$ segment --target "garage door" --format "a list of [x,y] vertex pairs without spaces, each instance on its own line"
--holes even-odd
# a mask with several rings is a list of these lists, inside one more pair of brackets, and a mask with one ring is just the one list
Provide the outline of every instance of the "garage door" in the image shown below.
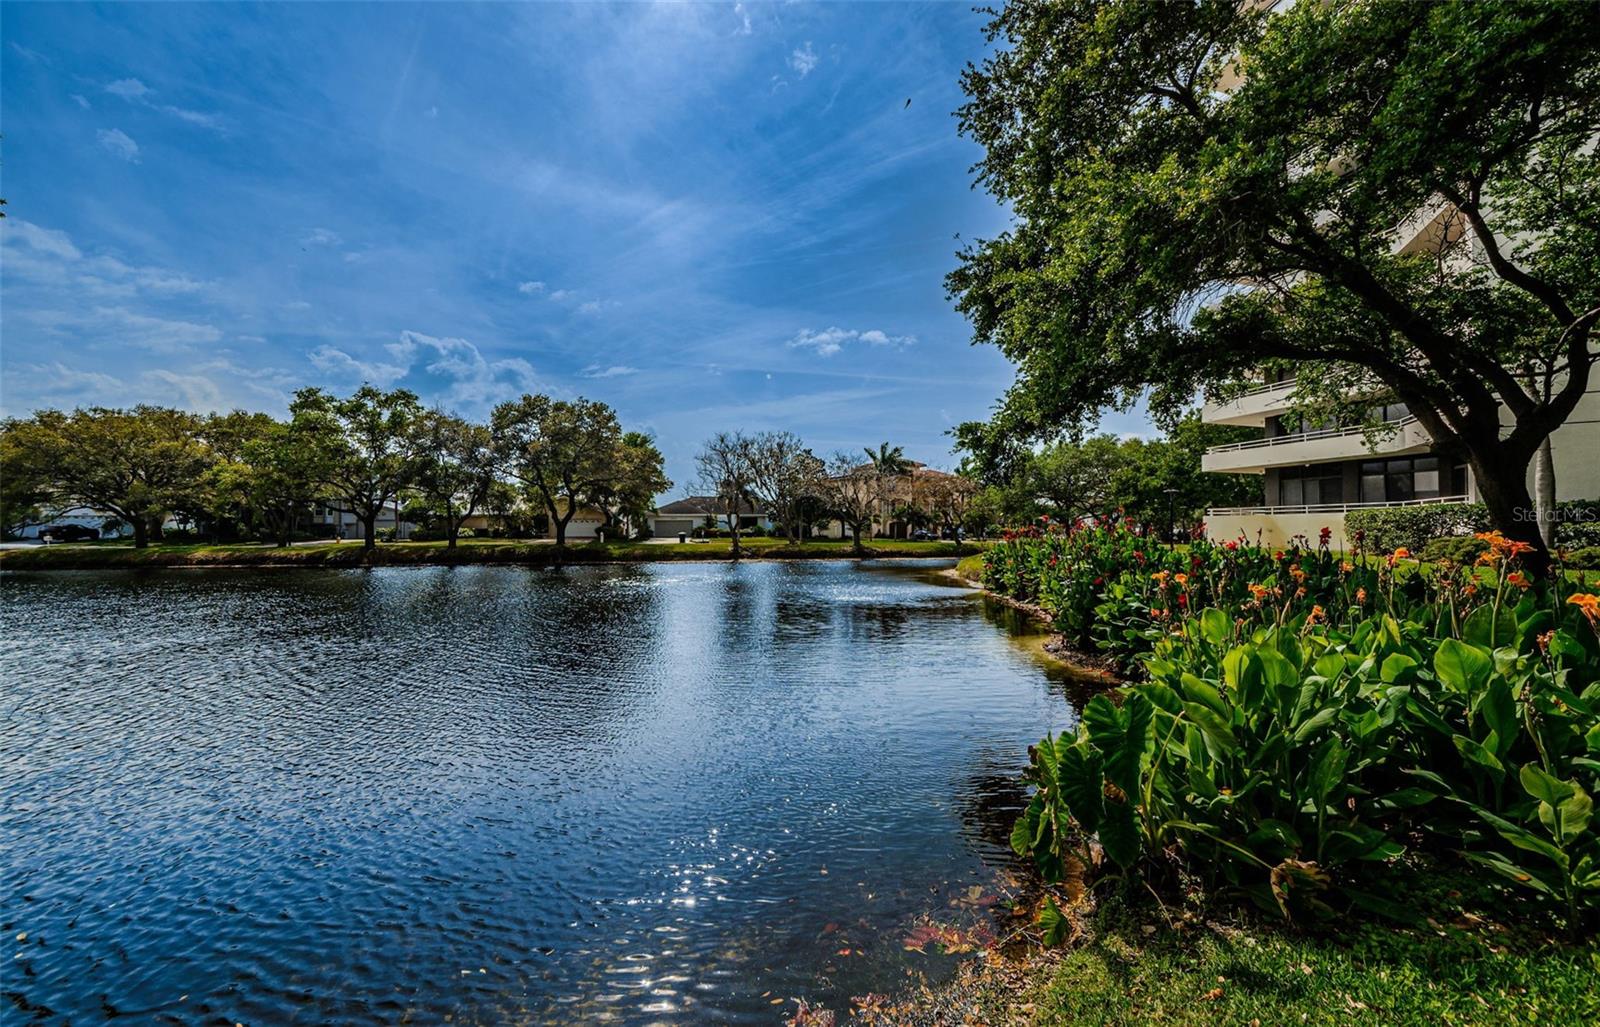
[[652,529],[655,535],[661,537],[674,536],[681,533],[692,533],[695,523],[694,518],[683,518],[679,519],[667,518],[657,518]]

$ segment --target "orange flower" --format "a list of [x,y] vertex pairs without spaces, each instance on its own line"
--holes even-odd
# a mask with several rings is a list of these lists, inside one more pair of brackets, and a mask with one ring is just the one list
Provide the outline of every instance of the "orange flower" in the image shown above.
[[1341,572],[1345,574],[1351,573],[1354,569],[1354,565],[1348,561],[1341,561],[1340,568]]
[[1510,573],[1506,577],[1506,583],[1522,589],[1526,589],[1530,587],[1531,583],[1527,576],[1519,571]]
[[1255,600],[1260,600],[1264,598],[1268,595],[1270,590],[1265,586],[1260,584],[1252,583],[1247,586]]
[[1567,600],[1568,604],[1577,605],[1592,625],[1600,623],[1600,595],[1576,593],[1569,596]]
[[1393,554],[1396,559],[1407,559],[1411,555],[1408,548],[1404,547],[1398,547]]
[[1506,544],[1505,549],[1511,556],[1519,556],[1524,554],[1533,552],[1534,548],[1531,544],[1520,541],[1511,541]]
[[1355,597],[1358,604],[1364,604],[1367,599],[1367,593],[1364,587],[1359,587],[1356,592],[1356,596]]
[[1297,566],[1292,568],[1290,572],[1292,577],[1298,582],[1303,581],[1306,577],[1306,572],[1301,568]]
[[1159,572],[1158,572],[1151,575],[1151,580],[1160,582],[1164,582],[1170,573],[1164,570]]
[[1180,586],[1186,586],[1189,579],[1187,574],[1179,572],[1173,576],[1173,581]]
[[1320,621],[1324,616],[1325,610],[1319,605],[1313,605],[1312,609],[1305,622],[1308,626]]

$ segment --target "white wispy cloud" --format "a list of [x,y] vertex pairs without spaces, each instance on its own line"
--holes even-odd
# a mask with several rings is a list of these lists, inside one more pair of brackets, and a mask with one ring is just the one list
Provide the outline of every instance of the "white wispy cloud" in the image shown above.
[[564,302],[575,297],[575,295],[571,290],[563,289],[559,289],[550,293],[549,297],[552,301],[559,302]]
[[749,12],[745,5],[741,2],[734,5],[734,12],[736,17],[740,19],[741,25],[735,30],[735,34],[747,36],[752,34],[752,24]]
[[597,301],[589,301],[581,304],[577,309],[578,313],[585,315],[594,315],[599,313],[602,308],[602,304]]
[[810,349],[820,356],[827,357],[839,353],[847,343],[857,342],[876,347],[890,346],[903,347],[915,344],[915,335],[891,335],[879,329],[857,330],[832,326],[820,331],[802,329],[786,344],[789,348]]
[[401,364],[359,360],[343,350],[330,345],[324,345],[311,350],[307,355],[315,368],[335,378],[355,382],[365,382],[381,388],[387,388],[405,376],[409,370],[409,364]]
[[101,146],[109,152],[118,157],[131,163],[139,163],[139,147],[135,140],[119,129],[102,129],[97,132],[97,138]]
[[386,357],[364,359],[332,345],[321,345],[307,354],[314,367],[343,384],[366,382],[385,389],[405,379],[421,376],[438,379],[442,389],[427,390],[448,406],[478,409],[536,388],[538,380],[532,365],[518,357],[490,359],[473,343],[463,338],[437,337],[409,330],[401,332],[399,341],[383,346]]
[[86,256],[66,233],[22,220],[9,221],[5,268],[8,275],[40,285],[69,290],[74,299],[125,299],[144,294],[160,297],[202,292],[208,284],[171,269],[147,265],[132,265],[110,255]]
[[525,295],[531,295],[543,292],[546,287],[544,282],[540,281],[524,281],[518,284],[517,288],[519,292]]
[[185,363],[182,370],[151,368],[125,379],[103,371],[71,367],[60,361],[25,364],[8,369],[8,385],[24,390],[38,406],[102,405],[119,406],[143,403],[177,406],[197,412],[212,412],[237,407],[254,408],[265,402],[285,407],[291,390],[300,380],[279,368],[247,368],[225,359]]
[[[113,81],[104,86],[104,91],[117,96],[131,103],[140,104],[190,124],[220,132],[224,126],[221,118],[216,114],[190,109],[167,103],[157,103],[152,98],[156,93],[139,79],[130,77]],[[75,96],[81,106],[88,107],[88,101]]]
[[811,73],[818,66],[819,58],[813,49],[811,41],[806,41],[803,46],[795,49],[790,56],[788,63],[791,68],[803,78]]
[[154,316],[120,306],[99,306],[86,309],[60,310],[47,309],[27,311],[20,315],[26,322],[48,334],[78,342],[85,341],[105,346],[130,347],[166,354],[189,352],[198,347],[218,342],[223,333],[210,323]]
[[300,241],[302,246],[339,246],[343,241],[340,235],[327,228],[317,227],[308,232]]
[[74,93],[69,95],[71,99],[83,109],[90,109],[91,105],[87,98],[80,94]]
[[626,365],[614,365],[603,367],[599,365],[590,365],[580,372],[582,377],[590,379],[602,379],[635,375],[639,369]]
[[43,254],[74,262],[81,257],[81,253],[65,232],[47,228],[22,220],[9,220],[9,232],[11,239]]
[[105,91],[128,100],[138,100],[148,95],[151,91],[143,82],[136,78],[127,78],[110,82],[104,87]]

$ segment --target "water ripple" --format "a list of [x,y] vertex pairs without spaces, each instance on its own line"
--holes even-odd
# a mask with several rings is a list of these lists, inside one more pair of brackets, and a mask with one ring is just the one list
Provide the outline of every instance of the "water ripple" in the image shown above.
[[772,1023],[780,1016],[771,999],[804,995],[842,1008],[847,995],[890,988],[919,962],[899,945],[905,925],[994,874],[1018,800],[1015,777],[1030,740],[1071,723],[1060,685],[965,597],[914,570],[834,563],[591,567],[555,571],[486,567],[343,571],[3,574],[1,616],[0,926],[7,940],[4,1020],[64,1024],[118,1015],[151,1022]]

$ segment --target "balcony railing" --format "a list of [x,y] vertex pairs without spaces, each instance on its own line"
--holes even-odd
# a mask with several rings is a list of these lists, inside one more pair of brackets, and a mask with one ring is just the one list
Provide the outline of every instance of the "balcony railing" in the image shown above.
[[1345,513],[1357,510],[1470,502],[1470,497],[1463,495],[1453,495],[1401,501],[1368,502],[1321,504],[1209,508],[1206,517],[1223,516]]
[[[1336,428],[1257,439],[1211,447],[1205,452],[1210,453],[1236,452],[1322,439],[1365,435],[1370,429],[1363,427],[1349,428]],[[1395,421],[1384,422],[1383,426],[1373,431],[1393,434],[1418,421],[1416,417],[1409,416]]]

